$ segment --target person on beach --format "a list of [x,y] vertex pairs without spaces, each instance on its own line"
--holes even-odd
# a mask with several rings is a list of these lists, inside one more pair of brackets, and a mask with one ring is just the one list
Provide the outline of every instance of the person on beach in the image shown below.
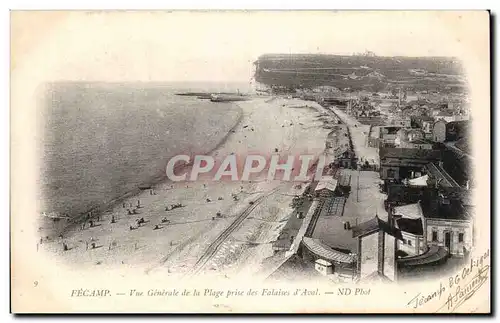
[[96,247],[96,241],[92,236],[90,239],[90,245],[92,249],[95,249]]
[[112,224],[116,222],[115,219],[114,215],[113,214],[111,221]]

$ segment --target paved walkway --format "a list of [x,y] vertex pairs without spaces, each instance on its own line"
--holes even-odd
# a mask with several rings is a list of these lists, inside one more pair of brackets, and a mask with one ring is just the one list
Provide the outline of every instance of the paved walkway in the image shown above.
[[286,257],[288,257],[292,255],[297,253],[299,247],[303,237],[304,237],[315,212],[320,202],[319,200],[314,200],[311,205],[307,214],[305,217],[301,227],[291,246],[289,251],[286,252]]
[[350,132],[354,150],[359,160],[368,160],[370,164],[374,164],[379,165],[379,159],[378,148],[368,147],[368,142],[369,130],[370,126],[361,124],[353,117],[348,115],[344,112],[334,106],[328,108],[337,115],[343,123],[345,123],[348,127]]

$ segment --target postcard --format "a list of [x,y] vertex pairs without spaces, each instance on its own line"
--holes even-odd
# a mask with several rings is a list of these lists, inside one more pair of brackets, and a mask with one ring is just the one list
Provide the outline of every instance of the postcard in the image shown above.
[[11,11],[11,312],[21,313],[490,313],[490,224],[490,13],[486,11]]

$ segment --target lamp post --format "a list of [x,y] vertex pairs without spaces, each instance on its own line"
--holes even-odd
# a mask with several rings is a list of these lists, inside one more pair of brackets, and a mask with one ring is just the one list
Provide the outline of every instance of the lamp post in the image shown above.
[[358,170],[357,185],[357,202],[359,202],[359,184],[360,170],[358,166]]

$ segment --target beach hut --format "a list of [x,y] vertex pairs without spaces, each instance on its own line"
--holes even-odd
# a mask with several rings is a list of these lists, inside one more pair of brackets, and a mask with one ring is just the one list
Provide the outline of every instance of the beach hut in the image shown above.
[[333,274],[333,267],[332,263],[322,259],[317,259],[315,262],[315,269],[320,273],[323,275],[326,275]]

